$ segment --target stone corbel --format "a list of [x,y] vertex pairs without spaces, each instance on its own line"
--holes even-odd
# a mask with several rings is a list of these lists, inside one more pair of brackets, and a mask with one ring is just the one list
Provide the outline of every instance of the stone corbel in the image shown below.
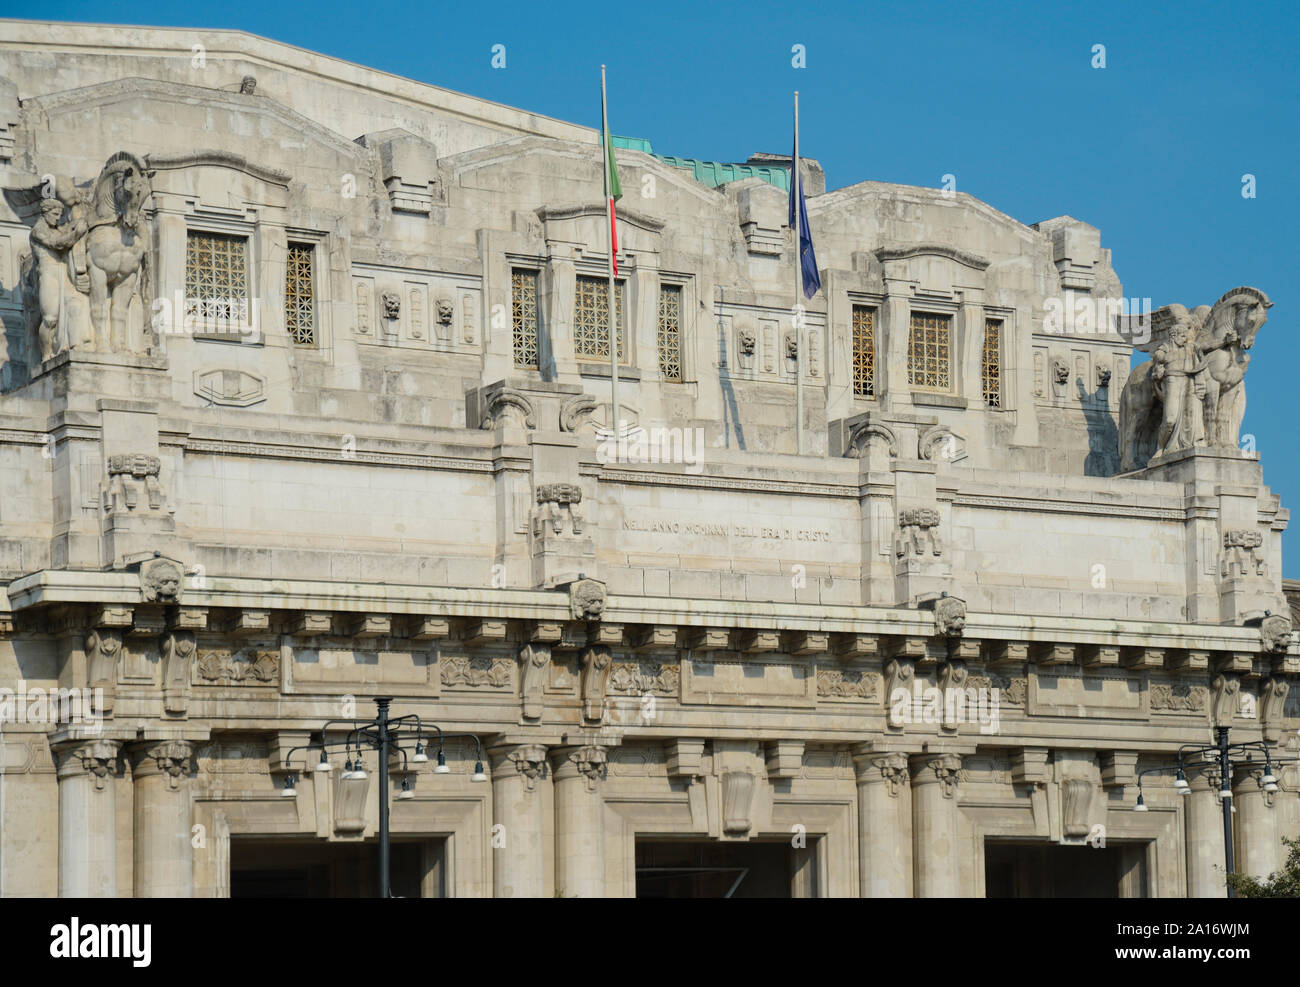
[[1137,780],[1136,768],[1139,755],[1133,751],[1111,751],[1100,753],[1101,777],[1104,788],[1116,787],[1121,788],[1136,784]]
[[582,657],[581,687],[583,719],[589,723],[600,723],[604,721],[606,704],[606,686],[612,664],[612,658],[610,648],[602,646],[593,646],[586,649]]
[[1264,741],[1276,744],[1281,738],[1285,702],[1289,691],[1289,682],[1285,676],[1271,675],[1261,682],[1259,688],[1259,716]]
[[1217,727],[1221,726],[1232,727],[1240,701],[1241,677],[1236,674],[1222,672],[1214,677],[1211,684],[1211,725]]
[[1081,778],[1066,778],[1061,783],[1063,834],[1069,837],[1086,837],[1091,831],[1091,809],[1095,787],[1091,781]]
[[522,710],[522,714],[525,720],[539,720],[543,714],[544,706],[543,691],[551,660],[551,647],[545,644],[529,643],[520,648],[519,657]]
[[948,699],[950,692],[964,690],[969,674],[966,663],[961,660],[951,660],[940,665],[938,673],[938,683],[942,700],[942,729],[953,732],[958,730],[963,717],[958,710],[958,703],[964,703],[966,699],[965,693],[954,697],[951,703]]
[[720,779],[722,799],[722,829],[724,834],[735,836],[748,834],[752,825],[752,813],[756,779],[751,773],[744,771],[727,771],[722,774]]
[[196,645],[194,632],[186,631],[171,631],[163,637],[162,642],[164,708],[167,713],[181,715],[187,712],[190,693],[190,666],[195,655]]
[[122,654],[122,631],[117,628],[98,627],[90,630],[87,635],[85,646],[88,685],[93,690],[102,690],[102,713],[106,716],[111,716],[114,703],[119,662]]
[[1048,780],[1048,748],[1024,747],[1012,752],[1011,758],[1013,782],[1038,786],[1044,785]]
[[703,754],[705,743],[703,739],[677,738],[666,743],[666,760],[669,776],[674,777],[697,777],[703,773]]
[[[907,658],[893,658],[884,665],[885,685],[884,693],[888,726],[893,729],[902,730],[910,718],[910,709],[912,701],[912,687],[915,675],[915,661]],[[906,703],[906,712],[899,708],[902,703]]]

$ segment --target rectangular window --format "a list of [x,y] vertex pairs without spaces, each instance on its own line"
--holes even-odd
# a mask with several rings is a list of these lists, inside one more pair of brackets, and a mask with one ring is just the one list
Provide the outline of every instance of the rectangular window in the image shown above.
[[228,332],[239,335],[241,328],[249,325],[249,297],[247,252],[249,243],[244,236],[196,231],[190,231],[187,236],[185,313],[187,322],[197,330],[217,333]]
[[[575,354],[578,361],[609,361],[608,292],[608,280],[603,277],[578,276],[577,280],[574,322],[575,326]],[[624,283],[616,281],[615,302],[615,313],[617,328],[618,361],[623,364],[627,361],[626,338],[626,325],[624,313]]]
[[911,313],[908,355],[908,371],[909,383],[913,388],[940,391],[950,391],[950,362],[951,316],[926,313]]
[[512,310],[514,366],[535,369],[539,367],[538,324],[538,271],[524,269],[512,269]]
[[309,244],[289,242],[286,263],[285,300],[285,328],[294,345],[312,346],[316,343],[315,320],[314,247]]
[[874,310],[867,306],[853,305],[852,328],[854,394],[861,396],[874,396],[874,362],[875,352],[874,329]]
[[1001,408],[1001,337],[1002,321],[989,319],[986,323],[981,365],[982,392],[985,404],[991,408]]
[[675,285],[663,285],[660,289],[658,331],[658,345],[660,370],[664,380],[681,382],[682,378],[682,358],[680,332],[682,287]]

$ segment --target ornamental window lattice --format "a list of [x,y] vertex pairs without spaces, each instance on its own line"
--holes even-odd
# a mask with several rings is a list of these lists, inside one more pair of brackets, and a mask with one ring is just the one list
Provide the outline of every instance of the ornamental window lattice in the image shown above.
[[512,269],[512,316],[514,365],[523,368],[535,368],[539,367],[538,320],[537,300],[538,294],[538,273],[532,270]]
[[951,316],[924,313],[912,313],[910,320],[908,359],[909,385],[921,389],[945,391],[950,390],[950,360]]
[[[574,324],[575,328],[575,354],[577,359],[587,361],[609,360],[608,297],[608,280],[600,277],[579,276],[577,280]],[[618,359],[620,363],[626,362],[626,328],[624,314],[624,284],[616,281],[615,302],[615,313],[617,328]]]
[[866,306],[855,305],[853,309],[852,329],[854,394],[861,396],[874,396],[874,362],[875,352],[874,329],[874,310]]
[[285,299],[285,324],[286,330],[294,344],[310,346],[316,343],[314,319],[314,264],[313,249],[310,244],[289,243],[286,264]]
[[660,288],[658,331],[658,345],[660,370],[664,380],[671,381],[682,381],[682,361],[680,331],[682,290],[680,286],[666,285]]
[[192,231],[187,235],[186,269],[186,318],[205,322],[225,322],[246,325],[248,317],[247,238],[235,235]]
[[987,320],[982,353],[981,372],[983,398],[986,406],[997,409],[1001,407],[1001,374],[1000,355],[1002,322],[996,320]]

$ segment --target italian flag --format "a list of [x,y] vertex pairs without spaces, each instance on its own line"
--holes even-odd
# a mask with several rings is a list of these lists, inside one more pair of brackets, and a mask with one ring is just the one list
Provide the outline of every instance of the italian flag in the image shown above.
[[615,217],[615,203],[622,195],[612,139],[609,129],[606,102],[604,69],[602,65],[602,143],[605,153],[603,164],[604,172],[604,185],[608,206],[612,268],[613,272],[617,276],[617,237]]

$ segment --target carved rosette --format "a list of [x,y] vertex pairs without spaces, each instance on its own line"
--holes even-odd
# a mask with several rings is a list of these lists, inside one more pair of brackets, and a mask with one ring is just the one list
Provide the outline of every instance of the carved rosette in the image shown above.
[[605,714],[607,684],[612,664],[612,656],[609,648],[604,646],[592,646],[585,651],[582,658],[581,686],[582,702],[582,712],[584,720],[594,723],[603,721]]
[[92,779],[95,791],[104,791],[109,779],[116,776],[121,743],[109,740],[97,739],[56,746],[54,752],[57,763],[57,777],[61,780],[85,775]]
[[859,786],[882,783],[886,785],[888,795],[895,799],[900,797],[909,779],[907,757],[901,753],[866,754],[855,757],[855,766],[857,770],[857,782]]
[[133,764],[134,774],[137,779],[160,775],[166,778],[168,786],[173,791],[178,790],[182,779],[190,775],[192,768],[193,746],[189,742],[176,740],[149,742],[136,749]]

